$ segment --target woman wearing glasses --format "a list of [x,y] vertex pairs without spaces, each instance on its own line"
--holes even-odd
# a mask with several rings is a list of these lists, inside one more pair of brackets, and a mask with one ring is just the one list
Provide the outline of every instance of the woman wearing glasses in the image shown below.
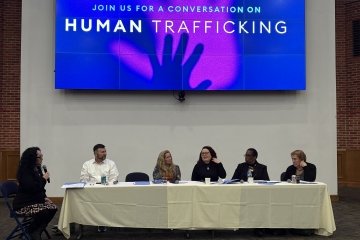
[[212,182],[218,181],[219,178],[225,178],[226,176],[226,172],[224,168],[222,163],[217,159],[217,155],[215,151],[212,147],[208,146],[204,146],[201,151],[199,157],[199,159],[194,167],[192,174],[191,180],[194,181],[205,181],[205,178],[210,178]]

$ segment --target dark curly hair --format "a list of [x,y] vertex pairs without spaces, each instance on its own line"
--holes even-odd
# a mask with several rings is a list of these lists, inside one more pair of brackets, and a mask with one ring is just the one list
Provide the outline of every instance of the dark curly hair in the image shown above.
[[209,150],[211,157],[211,159],[216,158],[217,158],[217,155],[214,149],[210,146],[204,146],[201,151],[199,155],[199,159],[198,162],[201,162],[202,160],[201,153],[203,149],[205,149]]
[[19,166],[17,174],[17,178],[19,178],[19,175],[21,175],[23,171],[28,171],[34,169],[34,167],[36,166],[37,154],[38,149],[40,152],[40,148],[38,147],[29,147],[31,148],[27,148],[22,154],[20,159]]

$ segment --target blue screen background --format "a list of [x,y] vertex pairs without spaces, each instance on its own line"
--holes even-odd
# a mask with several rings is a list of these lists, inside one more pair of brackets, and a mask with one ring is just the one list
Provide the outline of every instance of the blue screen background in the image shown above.
[[[57,0],[56,9],[55,89],[143,90],[304,90],[306,86],[305,25],[305,0],[237,0],[231,1],[207,0],[64,0]],[[272,33],[261,33],[257,30],[253,33],[237,33],[239,21],[248,23],[246,28],[250,29],[253,20],[257,28],[260,20],[265,23],[272,21]],[[210,7],[224,7],[228,6],[259,7],[262,11],[258,13],[244,11],[243,13],[219,12],[208,12]],[[223,31],[215,32],[215,23],[207,34],[203,24],[206,20],[221,23],[229,21],[236,23],[225,25],[235,33],[227,33]],[[166,10],[176,6],[200,6],[200,12],[171,11]],[[196,32],[181,30],[177,31],[182,22],[191,27],[194,21],[202,22]],[[174,32],[166,31],[163,21],[156,30],[153,20],[170,21],[174,23]],[[286,22],[287,33],[279,34],[274,31],[274,24],[279,21]],[[141,20],[141,32],[130,32],[129,25],[130,20],[136,21]],[[109,21],[110,31],[96,29],[97,19],[102,22]],[[127,31],[112,31],[119,19]],[[76,21],[76,31],[71,26],[69,31],[65,30],[65,20],[72,22]],[[81,27],[81,19],[85,22],[85,28],[89,27],[88,22],[92,21],[91,31],[84,31]],[[98,7],[105,7],[115,6],[115,11],[100,11]],[[136,5],[147,8],[147,11],[136,11]],[[120,6],[130,7],[130,11],[120,11]],[[151,5],[155,11],[148,11]],[[161,6],[164,11],[158,11]]]

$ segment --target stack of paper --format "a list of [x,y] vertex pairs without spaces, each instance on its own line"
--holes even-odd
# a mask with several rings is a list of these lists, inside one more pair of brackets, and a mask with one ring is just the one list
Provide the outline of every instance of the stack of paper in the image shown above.
[[61,188],[66,188],[64,189],[73,188],[84,188],[84,187],[86,183],[84,182],[73,182],[69,183],[65,183]]

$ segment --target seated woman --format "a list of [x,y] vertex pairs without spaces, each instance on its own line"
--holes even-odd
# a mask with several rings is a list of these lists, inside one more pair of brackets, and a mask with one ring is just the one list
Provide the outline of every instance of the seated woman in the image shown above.
[[194,181],[205,181],[205,178],[210,178],[212,182],[217,181],[218,181],[219,178],[225,178],[226,176],[226,172],[221,162],[217,159],[217,155],[213,148],[209,146],[204,146],[201,151],[199,157],[199,158],[193,170],[191,180]]
[[44,231],[48,224],[54,216],[57,210],[56,205],[48,199],[45,193],[46,191],[44,187],[49,178],[49,173],[47,172],[43,174],[41,170],[41,166],[43,158],[41,151],[38,147],[31,147],[24,151],[21,157],[17,175],[17,179],[19,183],[19,190],[13,202],[13,207],[17,214],[24,216],[28,216],[33,218],[33,222],[29,225],[28,232],[33,240],[41,240],[41,233]]
[[[294,175],[298,176],[301,180],[305,181],[314,182],[316,178],[316,166],[306,161],[306,157],[305,153],[301,150],[296,150],[292,152],[291,151],[291,156],[293,164],[287,168],[284,179],[280,180],[285,180],[292,179],[292,175]],[[297,235],[301,235],[308,236],[313,234],[314,233],[314,229],[291,229],[290,232]]]
[[306,157],[305,153],[301,150],[296,150],[291,153],[291,156],[293,164],[293,165],[289,166],[286,171],[285,176],[283,180],[287,180],[292,178],[292,174],[293,175],[299,176],[300,180],[312,182],[315,181],[316,177],[316,166],[306,161]]
[[161,152],[160,153],[158,157],[157,162],[153,172],[153,176],[154,180],[166,180],[173,183],[177,181],[181,180],[181,174],[179,166],[174,164],[172,158],[172,156],[169,150],[165,150]]

